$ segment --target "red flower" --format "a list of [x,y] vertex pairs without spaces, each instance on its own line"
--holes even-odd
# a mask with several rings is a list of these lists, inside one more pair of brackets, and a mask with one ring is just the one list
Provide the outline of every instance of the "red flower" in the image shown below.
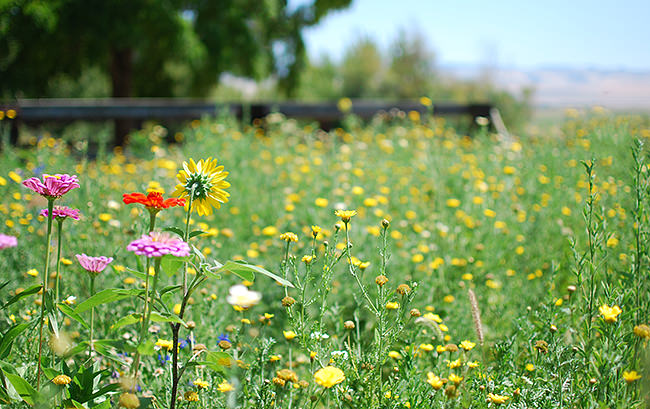
[[123,194],[123,201],[125,204],[138,203],[144,205],[147,209],[157,211],[171,207],[178,206],[185,206],[185,199],[174,198],[164,199],[160,192],[149,192],[146,196],[142,193]]

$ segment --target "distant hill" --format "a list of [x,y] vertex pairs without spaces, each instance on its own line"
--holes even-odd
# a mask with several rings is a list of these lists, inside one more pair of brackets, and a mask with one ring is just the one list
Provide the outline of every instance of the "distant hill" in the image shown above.
[[444,75],[459,78],[487,78],[495,84],[515,93],[526,87],[531,87],[535,90],[534,97],[535,107],[546,108],[574,107],[600,105],[614,110],[650,110],[650,71],[638,71],[558,68],[522,69],[505,68],[491,69],[454,65],[441,68]]

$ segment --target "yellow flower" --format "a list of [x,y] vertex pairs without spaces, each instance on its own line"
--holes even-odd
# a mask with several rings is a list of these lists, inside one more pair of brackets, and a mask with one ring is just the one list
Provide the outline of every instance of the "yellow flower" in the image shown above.
[[386,305],[386,309],[390,310],[394,310],[399,308],[400,306],[401,305],[397,302],[388,302]]
[[160,339],[159,338],[155,344],[157,346],[164,349],[171,350],[173,347],[173,342],[168,340]]
[[458,367],[462,366],[462,363],[460,358],[457,359],[453,361],[448,361],[447,366],[452,369],[458,368]]
[[296,242],[298,241],[298,237],[295,233],[291,232],[286,232],[280,235],[280,239],[285,241],[288,242]]
[[306,264],[307,264],[311,263],[314,259],[315,258],[311,255],[304,255],[301,260]]
[[635,326],[633,330],[635,335],[638,337],[646,339],[650,339],[650,326],[649,326],[645,324],[643,324]]
[[200,389],[206,389],[209,387],[209,383],[206,381],[201,380],[203,379],[198,378],[192,382],[196,386]]
[[449,381],[453,382],[453,383],[458,385],[463,379],[464,378],[457,375],[452,373],[452,374],[449,375]]
[[184,395],[184,399],[189,402],[196,402],[200,399],[199,398],[198,394],[194,391],[186,391]]
[[315,239],[321,231],[322,230],[320,226],[314,225],[312,225],[311,227],[312,233],[312,235]]
[[33,277],[39,276],[37,275],[39,274],[38,271],[35,269],[29,269],[31,270],[27,271],[27,274]]
[[489,401],[496,404],[503,404],[511,397],[499,395],[497,394],[489,393],[488,396]]
[[268,226],[262,229],[262,234],[266,236],[274,236],[278,233],[278,229],[274,226]]
[[332,366],[328,366],[318,370],[314,375],[315,382],[320,385],[326,388],[330,388],[344,381],[345,377],[343,371],[338,368]]
[[217,390],[220,392],[225,393],[234,390],[234,387],[226,381],[224,381],[219,384],[218,383]]
[[635,371],[631,371],[624,371],[623,374],[623,378],[628,384],[642,378],[642,376]]
[[471,361],[466,364],[468,368],[477,368],[479,366],[479,362],[477,361]]
[[530,372],[534,371],[535,370],[535,366],[531,363],[527,363],[529,364],[526,364],[525,369]]
[[616,247],[618,245],[619,241],[616,237],[612,236],[613,237],[608,238],[606,242],[607,247],[612,248]]
[[460,200],[453,198],[446,200],[446,205],[451,208],[455,208],[459,207],[461,203]]
[[295,338],[297,335],[294,331],[290,330],[288,331],[283,331],[283,336],[284,334],[285,339],[289,340],[289,341]]
[[441,378],[435,375],[431,372],[428,372],[427,377],[427,383],[429,383],[435,390],[439,390],[443,385],[443,382]]
[[605,321],[605,322],[612,323],[617,321],[617,317],[622,313],[622,311],[620,307],[616,305],[612,307],[609,307],[609,306],[605,304],[598,308],[601,315],[602,315]]
[[223,190],[231,186],[225,179],[229,173],[224,171],[224,166],[217,166],[217,159],[208,158],[197,163],[192,159],[188,162],[183,162],[183,169],[178,172],[177,178],[180,183],[176,185],[176,189],[173,194],[173,196],[186,198],[189,206],[190,193],[194,191],[192,199],[192,211],[196,209],[199,215],[211,215],[213,211],[213,207],[219,209],[222,203],[226,203],[230,194]]
[[390,351],[388,354],[388,356],[394,359],[401,359],[402,357],[400,353],[396,351]]
[[66,385],[70,383],[72,379],[69,376],[65,375],[59,375],[52,379],[52,382],[57,385]]
[[329,201],[325,198],[317,198],[315,201],[315,205],[319,207],[326,207],[329,203]]
[[469,351],[475,347],[476,345],[476,344],[468,340],[464,340],[459,344],[460,348],[464,349],[465,351]]
[[426,352],[430,352],[434,350],[434,346],[431,344],[421,344],[418,348]]
[[335,213],[336,216],[341,218],[342,223],[349,223],[351,218],[357,214],[356,210],[336,210]]

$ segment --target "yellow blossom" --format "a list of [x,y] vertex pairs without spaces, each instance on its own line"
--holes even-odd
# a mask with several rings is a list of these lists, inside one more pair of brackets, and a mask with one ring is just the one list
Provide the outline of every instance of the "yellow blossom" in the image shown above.
[[427,372],[427,383],[429,383],[435,390],[439,390],[443,385],[443,382],[441,378],[435,375],[431,372]]
[[490,402],[497,404],[504,404],[511,397],[490,393],[488,393],[488,398]]
[[332,366],[328,366],[318,370],[314,375],[315,382],[320,385],[326,388],[330,388],[344,381],[345,377],[343,371],[338,368]]
[[605,322],[612,323],[616,322],[618,317],[622,312],[621,308],[617,305],[610,307],[605,304],[598,308],[600,313],[603,317]]

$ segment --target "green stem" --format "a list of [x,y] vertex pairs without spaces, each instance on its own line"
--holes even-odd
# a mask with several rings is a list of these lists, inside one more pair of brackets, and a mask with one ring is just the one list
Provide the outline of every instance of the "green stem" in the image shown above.
[[[90,332],[89,353],[89,357],[91,357],[94,349],[93,341],[94,333],[94,307],[91,308],[90,328]],[[94,289],[95,277],[94,273],[89,273],[91,274],[90,279],[90,297],[92,297],[95,293]]]
[[55,281],[55,303],[59,302],[60,293],[59,288],[60,279],[61,259],[62,237],[63,224],[63,220],[58,220],[57,241],[57,263],[56,261],[57,269]]
[[38,366],[37,369],[37,390],[40,389],[40,384],[42,361],[43,328],[44,327],[45,309],[45,298],[48,284],[49,268],[49,261],[51,249],[52,218],[52,217],[55,198],[48,198],[48,208],[46,244],[46,252],[44,273],[43,282],[41,302],[40,327],[39,334]]
[[[189,229],[191,217],[192,207],[193,203],[195,186],[192,186],[190,193],[188,205],[188,209],[186,218],[186,222],[184,240],[189,246]],[[185,262],[183,272],[183,295],[187,294],[187,266],[188,268],[187,262]]]
[[351,258],[350,244],[351,244],[349,237],[349,224],[345,222],[346,240],[346,252],[348,261],[348,265],[350,274],[354,277],[363,295],[374,314],[378,317],[379,313],[378,308],[374,304],[370,298],[365,288],[361,282],[359,277],[354,268]]

